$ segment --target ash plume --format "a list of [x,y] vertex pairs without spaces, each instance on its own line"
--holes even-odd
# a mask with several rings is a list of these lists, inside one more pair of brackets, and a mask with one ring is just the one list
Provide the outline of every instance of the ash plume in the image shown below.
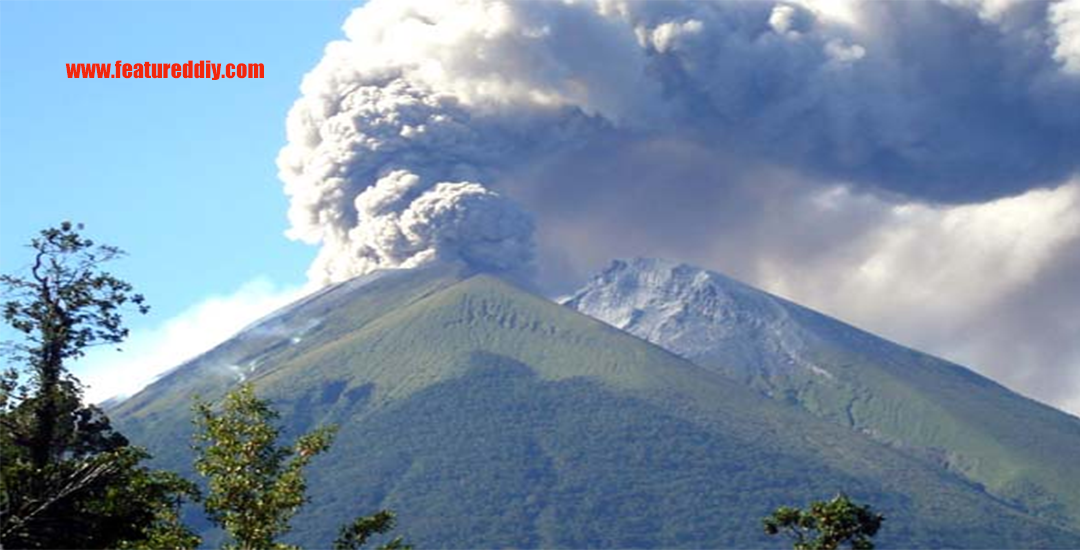
[[314,268],[330,280],[339,280],[387,267],[411,268],[438,260],[450,261],[462,260],[475,267],[498,272],[513,272],[527,269],[533,258],[533,226],[531,217],[509,200],[477,183],[466,182],[426,184],[415,174],[401,170],[396,170],[379,179],[374,185],[362,191],[354,200],[358,223],[341,239],[331,236],[324,245]]
[[[727,1],[723,2],[599,0],[564,2],[372,0],[354,11],[304,82],[286,123],[289,138],[277,161],[289,200],[290,237],[322,246],[309,274],[316,284],[337,281],[385,267],[408,267],[442,259],[464,260],[487,270],[527,270],[535,254],[540,284],[559,291],[615,256],[663,256],[715,268],[907,343],[1018,382],[1014,387],[1057,404],[1080,394],[1079,331],[1040,330],[1022,296],[1066,293],[1057,304],[1074,304],[1076,292],[1059,285],[1080,244],[1073,221],[1080,218],[1073,196],[1080,167],[1080,0],[952,0],[889,3],[858,0]],[[1025,367],[1038,374],[1018,377],[1000,336],[1003,325],[1057,359]],[[1021,235],[992,241],[1000,226],[996,211],[1019,211],[1039,223],[1004,224]],[[957,257],[936,257],[906,237],[926,234],[945,242],[930,251],[955,250]],[[1024,265],[1014,273],[980,273],[979,265]],[[963,284],[974,272],[989,283]],[[928,305],[944,314],[925,320]]]

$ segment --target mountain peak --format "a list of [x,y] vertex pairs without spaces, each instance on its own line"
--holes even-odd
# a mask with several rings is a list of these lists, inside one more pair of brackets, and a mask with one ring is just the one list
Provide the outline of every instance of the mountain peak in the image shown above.
[[[190,451],[176,442],[190,439],[190,396],[214,401],[236,384],[240,373],[280,410],[285,433],[301,433],[323,423],[341,426],[337,443],[311,477],[312,507],[298,517],[290,542],[328,548],[335,528],[355,509],[395,508],[418,545],[441,547],[760,547],[767,542],[753,525],[782,502],[802,502],[841,487],[879,506],[905,528],[884,534],[883,545],[938,548],[944,540],[957,547],[1078,547],[1070,511],[1077,492],[1071,458],[1078,454],[1069,425],[1040,426],[1039,420],[1006,399],[976,396],[972,410],[978,422],[923,406],[922,393],[958,386],[972,394],[971,384],[938,376],[916,393],[882,378],[853,388],[872,400],[852,403],[815,392],[823,408],[835,403],[857,429],[865,426],[981,468],[971,476],[1006,498],[989,498],[982,489],[943,470],[938,463],[887,447],[861,433],[773,401],[716,371],[719,367],[705,361],[697,364],[490,274],[438,269],[395,271],[338,285],[299,301],[180,368],[108,412],[117,426],[167,468],[190,472]],[[841,324],[719,275],[670,261],[637,259],[616,263],[574,298],[577,305],[595,303],[605,294],[621,300],[610,311],[641,311],[627,325],[664,328],[688,342],[702,342],[712,318],[739,353],[750,353],[748,337],[791,348],[790,335]],[[1010,503],[1023,494],[1035,494],[1037,505],[1063,507],[1057,527]],[[807,373],[799,382],[839,389],[856,368],[829,362],[836,379]],[[977,439],[997,412],[1036,444],[999,430]],[[1034,451],[1033,457],[987,451],[987,444]],[[909,430],[902,432],[880,418],[895,419]],[[949,394],[943,403],[962,403],[961,395]],[[792,330],[776,336],[781,323],[792,323]],[[777,357],[776,349],[763,349],[762,356]]]
[[810,337],[791,317],[793,304],[724,275],[687,264],[650,257],[615,261],[565,302],[567,306],[687,357],[722,353],[721,361],[745,375],[769,375],[800,370],[829,378],[828,371],[808,360],[803,352]]
[[654,343],[698,365],[724,374],[768,395],[803,408],[809,412],[945,466],[985,487],[988,491],[1050,521],[1076,525],[1080,520],[1080,483],[1073,465],[1062,458],[1080,453],[1080,424],[1077,419],[1024,398],[962,367],[900,346],[827,316],[713,272],[672,261],[640,258],[614,262],[565,302],[567,306]]

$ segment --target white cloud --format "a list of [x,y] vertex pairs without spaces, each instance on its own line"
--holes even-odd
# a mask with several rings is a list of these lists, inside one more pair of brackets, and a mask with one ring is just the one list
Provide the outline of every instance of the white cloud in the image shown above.
[[140,390],[164,372],[208,350],[232,336],[249,324],[300,297],[306,291],[293,287],[282,288],[263,278],[247,282],[231,294],[212,296],[154,327],[133,331],[120,352],[111,347],[93,349],[73,367],[73,371],[86,386],[86,400],[94,404],[115,396],[129,396]]
[[791,262],[776,256],[761,262],[756,283],[771,291],[832,314],[861,327],[965,365],[1030,396],[1080,415],[1080,323],[1072,321],[1078,297],[1061,273],[1080,246],[1080,178],[1053,189],[1030,191],[1020,196],[973,205],[938,207],[919,204],[892,205],[839,188],[812,197],[810,208],[822,212],[865,211],[875,220],[844,244],[817,257]]
[[[1056,186],[1079,171],[1080,119],[1073,107],[1080,88],[1074,73],[1077,0],[949,0],[917,2],[850,0],[794,0],[775,2],[641,2],[622,0],[563,2],[372,0],[354,12],[304,82],[287,122],[288,143],[277,160],[290,202],[290,237],[323,246],[310,275],[317,282],[339,280],[377,266],[412,265],[450,244],[452,250],[474,250],[465,240],[479,241],[485,258],[522,247],[489,246],[490,231],[463,230],[487,224],[423,224],[457,219],[451,217],[386,216],[383,205],[411,206],[437,182],[474,182],[528,207],[537,221],[541,285],[607,262],[613,256],[656,255],[702,264],[775,290],[892,338],[966,363],[1026,394],[1055,403],[1079,393],[1072,353],[1080,346],[1080,330],[1073,327],[1080,305],[1074,282],[1080,270],[1080,183]],[[405,172],[421,185],[386,183]],[[519,216],[485,216],[478,221],[513,221]],[[497,201],[476,201],[493,212]]]
[[1053,28],[1054,58],[1061,64],[1063,71],[1076,75],[1080,75],[1080,0],[1060,0],[1049,8],[1049,19]]
[[[1020,196],[973,205],[938,207],[914,203],[892,206],[878,204],[870,207],[882,209],[880,225],[848,244],[848,249],[858,249],[849,264],[829,263],[835,296],[862,296],[846,308],[864,315],[892,311],[899,305],[917,306],[929,314],[959,315],[980,308],[1003,294],[1031,281],[1048,262],[1052,261],[1061,247],[1080,236],[1080,181],[1051,190],[1035,190]],[[835,200],[848,201],[842,208],[867,208],[857,204],[858,200],[842,191],[825,192],[818,205],[836,208]],[[806,279],[777,272],[766,277],[775,288],[800,284]]]

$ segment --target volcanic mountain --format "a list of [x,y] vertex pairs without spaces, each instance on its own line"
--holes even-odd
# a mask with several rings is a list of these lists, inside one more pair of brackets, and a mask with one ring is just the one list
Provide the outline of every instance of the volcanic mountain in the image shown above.
[[614,262],[565,302],[568,306],[656,344],[691,361],[754,388],[781,401],[796,404],[815,416],[862,432],[913,455],[932,460],[986,488],[990,493],[1031,513],[1077,529],[1080,525],[1080,419],[1023,397],[967,369],[893,343],[829,317],[721,275],[688,265],[653,258]]
[[[888,519],[879,539],[884,547],[1079,547],[1080,529],[995,496],[958,471],[806,410],[799,401],[776,400],[728,374],[743,366],[695,362],[496,277],[457,266],[441,265],[423,269],[382,272],[327,288],[265,318],[209,352],[177,368],[109,411],[120,430],[155,454],[159,465],[190,474],[190,406],[193,395],[215,400],[243,379],[281,410],[287,433],[293,435],[325,423],[341,427],[333,448],[312,466],[310,480],[311,503],[296,520],[291,540],[309,547],[328,547],[339,525],[355,515],[386,507],[398,511],[400,531],[419,547],[459,548],[520,547],[760,547],[767,544],[759,519],[781,504],[800,504],[842,491],[883,511]],[[982,381],[970,373],[957,376],[957,384]],[[1072,437],[1067,421],[1058,437]]]

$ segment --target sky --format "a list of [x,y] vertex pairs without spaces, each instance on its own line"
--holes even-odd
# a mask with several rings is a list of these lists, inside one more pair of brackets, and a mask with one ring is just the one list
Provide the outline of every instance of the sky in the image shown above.
[[[123,359],[101,352],[79,366],[94,398],[127,391],[304,291],[375,270],[452,259],[530,279],[552,295],[570,290],[615,257],[659,256],[716,269],[899,342],[958,362],[1032,397],[1080,415],[1080,129],[1080,0],[754,1],[411,2],[375,0],[363,6],[337,3],[6,3],[0,6],[0,259],[5,272],[20,265],[19,246],[38,228],[65,218],[85,221],[91,234],[131,252],[116,271],[136,283],[156,307],[152,316],[132,321],[133,335]],[[267,79],[241,81],[67,80],[64,62],[177,61],[265,62]]]
[[[327,42],[340,34],[340,23],[356,4],[341,2],[46,2],[0,3],[0,264],[5,274],[26,266],[25,244],[41,229],[68,220],[86,223],[86,235],[125,249],[129,257],[108,267],[145,293],[153,310],[146,316],[130,315],[127,319],[135,337],[124,355],[96,349],[89,368],[109,372],[89,393],[95,396],[145,380],[146,371],[157,371],[215,340],[214,332],[235,330],[306,282],[304,272],[314,253],[310,247],[284,239],[286,202],[273,160],[285,139],[284,116],[298,93],[301,77],[318,61]],[[66,62],[185,62],[203,59],[219,62],[262,62],[266,67],[265,80],[68,80]],[[76,369],[88,381],[86,366]]]

